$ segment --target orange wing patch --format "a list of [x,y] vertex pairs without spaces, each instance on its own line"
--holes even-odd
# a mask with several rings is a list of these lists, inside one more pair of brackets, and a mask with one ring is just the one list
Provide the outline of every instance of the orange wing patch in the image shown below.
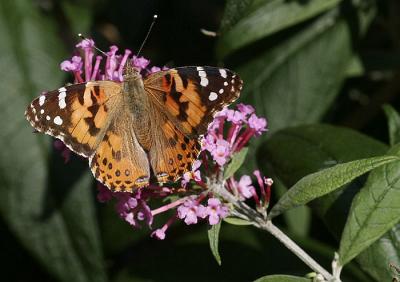
[[[180,121],[180,124],[184,131],[190,134],[193,133],[193,128],[197,127],[202,121],[207,109],[202,103],[199,95],[196,95],[196,86],[193,81],[188,81],[186,87],[183,86],[183,82],[181,77],[176,73],[172,73],[172,82],[170,81],[164,76],[162,80],[164,90],[165,88],[170,95],[167,95],[165,104],[171,109],[171,113],[176,119]],[[177,94],[181,92],[181,95]]]
[[163,183],[167,181],[177,181],[186,172],[191,170],[193,162],[197,159],[201,148],[198,138],[191,139],[183,135],[170,120],[164,119],[161,126],[162,132],[157,134],[153,139],[153,143],[149,153],[150,163],[156,177],[159,182]]
[[129,126],[123,118],[124,114],[121,113],[122,118],[118,118],[113,122],[96,150],[95,154],[90,158],[89,162],[92,172],[96,179],[101,182],[113,191],[120,192],[131,192],[137,188],[143,187],[148,185],[150,176],[148,160],[145,152],[139,144],[133,131],[129,129]]
[[[115,87],[116,83],[105,81],[100,84],[95,82],[90,82],[86,84],[86,87],[82,98],[73,100],[71,107],[71,123],[68,129],[72,138],[75,138],[80,144],[87,145],[92,149],[97,145],[99,136],[98,136],[102,129],[105,125],[108,117],[108,112],[109,98],[118,94],[119,95],[120,87]],[[108,94],[104,91],[108,90]]]
[[213,119],[214,115],[224,107],[238,98],[242,87],[242,81],[238,76],[229,70],[211,67],[182,67],[152,74],[144,80],[145,89],[154,102],[160,106],[167,116],[185,135],[193,137],[206,133],[209,124]]
[[27,109],[25,115],[33,127],[40,132],[44,132],[61,140],[74,152],[85,157],[89,157],[97,146],[104,134],[105,126],[109,116],[109,105],[113,104],[114,99],[110,99],[117,96],[121,90],[121,84],[109,81],[100,81],[98,82],[91,82],[62,87],[57,90],[46,93],[34,100]]

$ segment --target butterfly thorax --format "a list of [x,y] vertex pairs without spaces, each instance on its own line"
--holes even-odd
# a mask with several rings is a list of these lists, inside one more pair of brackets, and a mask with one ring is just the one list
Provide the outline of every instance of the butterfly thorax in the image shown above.
[[150,101],[148,96],[145,92],[144,87],[143,80],[138,70],[134,68],[129,72],[124,75],[123,90],[123,102],[126,106],[126,108],[132,115],[133,120],[132,125],[135,131],[138,140],[142,147],[146,149],[150,147],[151,140],[150,139],[151,121],[151,117],[149,114],[150,105]]

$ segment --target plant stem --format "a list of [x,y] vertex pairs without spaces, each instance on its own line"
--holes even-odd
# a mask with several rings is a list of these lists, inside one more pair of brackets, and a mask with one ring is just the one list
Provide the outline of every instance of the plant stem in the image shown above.
[[316,272],[321,274],[326,280],[331,281],[333,280],[333,276],[326,270],[321,266],[311,257],[293,241],[284,233],[269,220],[258,226],[259,228],[268,232],[278,239],[282,243],[291,251],[297,256],[307,265]]
[[250,207],[245,203],[239,200],[233,195],[225,189],[225,185],[224,181],[220,181],[211,179],[208,182],[209,189],[215,193],[219,195],[235,207],[235,214],[242,214],[239,217],[248,219],[254,226],[260,229],[267,231],[275,237],[297,256],[307,265],[317,273],[322,275],[326,281],[341,281],[337,277],[336,279],[293,241],[284,233],[269,220],[265,219],[262,215],[255,210]]

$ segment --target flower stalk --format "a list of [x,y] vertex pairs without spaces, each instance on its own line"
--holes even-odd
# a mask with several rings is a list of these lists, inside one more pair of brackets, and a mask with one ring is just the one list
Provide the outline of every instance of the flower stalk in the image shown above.
[[235,211],[230,213],[240,218],[246,220],[254,226],[269,233],[279,240],[284,245],[307,265],[317,273],[321,274],[326,281],[340,281],[332,275],[319,264],[283,232],[269,220],[267,218],[264,214],[259,213],[243,202],[238,200],[236,197],[226,190],[224,185],[222,185],[217,181],[210,181],[210,189],[235,207]]
[[277,227],[273,224],[271,220],[267,220],[257,227],[268,232],[276,238],[307,265],[317,273],[322,275],[326,281],[335,281],[339,282],[341,280],[334,279],[334,277],[302,249],[283,232]]

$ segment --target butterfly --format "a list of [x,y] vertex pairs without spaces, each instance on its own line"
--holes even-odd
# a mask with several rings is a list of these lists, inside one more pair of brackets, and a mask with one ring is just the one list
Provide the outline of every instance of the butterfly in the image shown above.
[[138,188],[148,186],[151,175],[160,183],[177,181],[186,172],[191,171],[192,164],[197,159],[201,149],[201,136],[205,134],[216,113],[237,99],[242,88],[242,81],[238,75],[227,69],[206,66],[202,67],[190,66],[154,72],[143,79],[137,67],[126,66],[123,82],[107,81],[93,81],[65,86],[41,95],[28,106],[24,116],[36,130],[58,138],[72,151],[89,159],[89,166],[95,178],[113,191],[131,192]]

